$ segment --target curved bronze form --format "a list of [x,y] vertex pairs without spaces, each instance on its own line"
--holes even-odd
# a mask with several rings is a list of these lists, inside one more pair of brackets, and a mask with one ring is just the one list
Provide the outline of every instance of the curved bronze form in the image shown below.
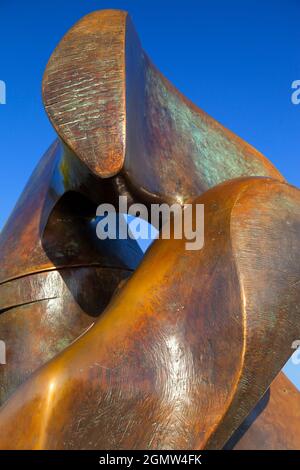
[[[287,433],[285,442],[279,436],[288,423],[281,420],[286,406],[280,395],[285,378],[280,375],[272,385],[269,405],[264,395],[292,352],[291,343],[300,336],[299,305],[300,192],[286,183],[280,174],[264,156],[189,102],[154,67],[142,49],[128,15],[122,11],[107,10],[87,15],[67,33],[50,58],[43,81],[43,94],[46,109],[59,137],[40,162],[0,237],[0,335],[7,343],[7,365],[0,368],[0,449],[197,449],[248,446],[253,448],[296,447],[300,438]],[[205,247],[197,252],[185,250],[185,240],[156,240],[144,259],[136,242],[123,240],[100,241],[96,239],[95,220],[96,206],[103,202],[115,204],[119,195],[126,195],[130,202],[202,203],[205,208]],[[292,404],[300,398],[294,389],[289,399]],[[270,419],[274,430],[268,432]]]
[[121,174],[131,189],[141,197],[173,201],[194,198],[206,190],[225,180],[241,176],[269,176],[282,180],[282,176],[264,156],[196,107],[177,91],[165,77],[154,67],[141,46],[130,19],[125,12],[107,10],[90,14],[85,17],[70,30],[55,50],[48,64],[43,83],[43,93],[46,110],[56,130],[62,139],[80,159],[93,175],[105,178]]

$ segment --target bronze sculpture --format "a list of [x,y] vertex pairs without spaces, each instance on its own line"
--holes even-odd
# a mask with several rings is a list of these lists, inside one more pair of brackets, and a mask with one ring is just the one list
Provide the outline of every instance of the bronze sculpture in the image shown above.
[[[189,449],[220,448],[246,445],[253,448],[294,447],[300,444],[299,432],[295,431],[292,409],[299,410],[299,395],[281,374],[273,381],[290,355],[292,341],[299,336],[299,266],[300,192],[285,182],[282,176],[265,157],[189,102],[154,67],[142,49],[128,15],[124,12],[109,10],[87,15],[67,33],[50,58],[43,81],[44,105],[59,137],[42,159],[1,235],[0,244],[1,272],[0,287],[1,297],[0,336],[7,342],[7,365],[0,368],[0,448],[61,449],[137,449]],[[106,244],[95,239],[95,208],[102,202],[115,204],[119,195],[126,195],[130,201],[150,205],[157,202],[201,202],[205,208],[205,247],[195,254],[184,250],[184,240],[156,240],[143,261],[136,243],[123,241]],[[283,386],[289,391],[289,415],[285,423],[275,417],[286,405],[280,398]],[[245,423],[252,413],[254,418],[245,434]],[[271,400],[264,394],[271,384]],[[263,423],[272,420],[272,430]],[[256,423],[259,430],[250,434]]]

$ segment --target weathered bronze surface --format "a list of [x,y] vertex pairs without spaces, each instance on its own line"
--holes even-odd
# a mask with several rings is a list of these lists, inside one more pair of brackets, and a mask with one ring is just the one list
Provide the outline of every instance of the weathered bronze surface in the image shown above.
[[107,10],[90,14],[85,17],[70,30],[55,50],[48,64],[43,83],[43,93],[46,110],[59,135],[93,174],[100,177],[109,177],[121,173],[131,190],[143,197],[182,201],[199,196],[202,192],[225,180],[241,176],[269,176],[282,180],[282,176],[264,156],[195,106],[174,88],[171,84],[153,65],[142,49],[129,17],[125,12]]
[[[192,104],[175,89],[152,64],[142,49],[128,15],[122,11],[107,10],[87,15],[67,33],[50,58],[43,81],[45,107],[59,137],[41,160],[0,236],[0,336],[7,344],[7,364],[0,367],[0,449],[119,449],[298,448],[300,439],[298,430],[299,394],[281,374],[275,378],[292,352],[291,343],[300,336],[300,262],[300,192],[286,183],[281,175],[265,157]],[[184,239],[156,240],[144,259],[134,240],[99,241],[96,236],[95,215],[98,203],[116,204],[119,195],[127,195],[129,202],[203,203],[205,208],[205,247],[199,251],[186,251]]]
[[270,389],[236,432],[231,441],[227,444],[227,448],[233,448],[237,450],[291,450],[300,449],[300,435],[299,431],[300,407],[299,392],[287,378],[283,373],[280,373],[271,385]]

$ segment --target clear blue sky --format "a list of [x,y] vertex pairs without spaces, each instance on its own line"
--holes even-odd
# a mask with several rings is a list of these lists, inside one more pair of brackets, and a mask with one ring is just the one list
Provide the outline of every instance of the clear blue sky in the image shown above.
[[[131,0],[117,1],[73,0],[0,0],[0,79],[7,83],[7,105],[0,105],[0,148],[1,168],[0,205],[0,229],[5,222],[34,167],[55,136],[42,107],[41,96],[41,79],[49,56],[64,33],[81,17],[91,11],[104,8],[117,8],[129,11],[146,50],[156,65],[179,89],[203,109],[265,154],[280,170],[290,183],[300,187],[300,107],[291,103],[291,83],[300,78],[300,0]],[[300,366],[289,366],[289,374],[300,388]]]

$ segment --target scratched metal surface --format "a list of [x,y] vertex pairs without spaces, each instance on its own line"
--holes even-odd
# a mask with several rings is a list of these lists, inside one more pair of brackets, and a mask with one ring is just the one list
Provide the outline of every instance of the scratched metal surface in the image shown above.
[[233,436],[232,440],[228,444],[227,448],[238,450],[299,450],[300,446],[299,419],[300,420],[300,393],[282,372],[275,379],[270,388],[263,398],[243,423]]
[[114,292],[122,281],[126,280],[131,273],[129,270],[112,268],[86,267],[45,272],[26,276],[0,285],[0,338],[5,339],[6,351],[6,365],[0,368],[0,405],[4,403],[13,392],[34,372],[41,366],[58,354],[93,324],[108,304]]
[[[299,289],[290,290],[291,279],[299,279],[299,265],[296,261],[299,250],[299,238],[295,228],[299,221],[299,190],[271,179],[245,178],[219,185],[198,199],[206,208],[206,243],[204,249],[195,253],[185,250],[185,240],[159,240],[154,243],[139,267],[115,297],[93,327],[88,332],[48,363],[7,401],[0,413],[2,425],[0,432],[0,448],[17,448],[158,449],[222,448],[232,434],[248,415],[278,373],[290,354],[291,337],[299,330],[298,312],[293,307],[299,304]],[[259,304],[262,295],[256,266],[262,256],[268,265],[270,275],[264,295],[263,320],[259,319]],[[254,231],[267,225],[274,230],[274,236],[261,237],[255,250],[250,249]],[[276,272],[283,254],[280,250],[281,243],[288,243],[290,251],[284,274]],[[257,201],[265,199],[265,210],[256,212]],[[16,432],[16,421],[26,423],[26,434],[20,424]],[[266,355],[269,346],[277,348]],[[268,289],[268,282],[274,286],[273,290]],[[32,413],[36,409],[41,410],[39,414]]]
[[270,176],[282,180],[282,175],[263,155],[194,105],[172,86],[170,82],[155,68],[143,50],[130,19],[125,12],[108,10],[91,13],[78,22],[65,36],[54,52],[48,64],[43,81],[43,93],[46,110],[54,127],[63,140],[95,175],[106,177],[122,174],[131,190],[138,193],[140,199],[184,200],[198,196],[204,191],[223,181],[240,176]]
[[[108,10],[90,14],[73,27],[58,46],[48,64],[43,81],[43,94],[46,109],[60,139],[49,150],[34,173],[0,237],[0,333],[8,337],[11,362],[2,379],[1,399],[7,400],[0,410],[0,448],[94,448],[98,449],[153,448],[179,449],[222,448],[259,401],[290,354],[290,345],[299,327],[299,191],[283,183],[283,177],[264,156],[189,102],[158,72],[142,49],[129,17],[124,12]],[[128,196],[130,202],[182,202],[198,197],[205,205],[206,232],[204,249],[197,253],[186,251],[182,240],[157,240],[142,263],[136,246],[129,246],[133,256],[126,257],[127,248],[117,243],[109,246],[95,241],[95,207],[102,202],[115,203],[120,194]],[[231,179],[240,176],[268,176],[275,179],[257,178]],[[273,421],[279,430],[288,424]],[[33,353],[28,363],[21,360]],[[78,338],[94,322],[94,326]],[[16,387],[16,394],[7,399]],[[135,273],[124,283],[135,268]]]

